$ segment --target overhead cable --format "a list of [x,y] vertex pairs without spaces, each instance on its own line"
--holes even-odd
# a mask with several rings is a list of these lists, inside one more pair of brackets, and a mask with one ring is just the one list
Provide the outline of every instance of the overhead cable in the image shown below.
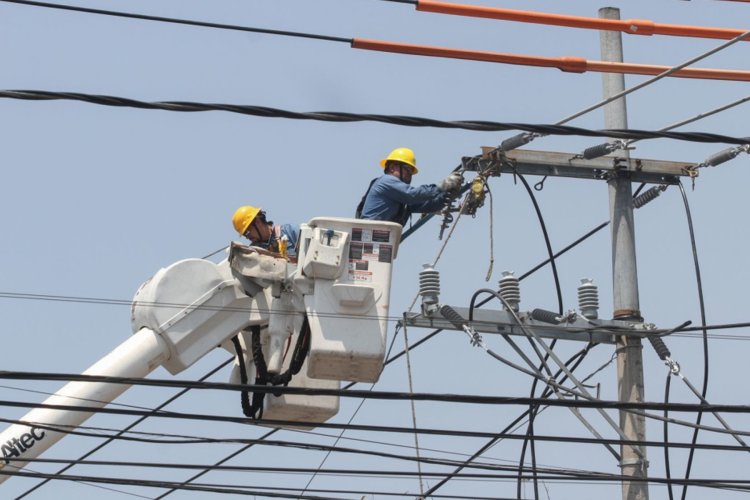
[[[82,462],[80,465],[94,466],[135,467],[154,469],[178,469],[187,470],[205,468],[204,464],[125,461],[104,460]],[[590,479],[607,480],[620,479],[621,475],[594,471],[585,471],[573,469],[557,468],[539,468],[549,479]],[[222,466],[216,469],[223,472],[296,473],[307,473],[312,469],[305,467],[284,467],[237,465],[235,466]],[[323,474],[355,476],[353,475],[370,476],[377,475],[394,477],[403,476],[412,477],[415,473],[401,470],[355,469],[336,468],[338,469],[323,469]],[[489,478],[506,478],[512,476],[478,472],[466,473],[464,477]],[[62,459],[44,459],[38,458],[31,461],[38,463],[70,463],[70,460]],[[497,472],[516,472],[515,467],[509,466],[490,467]],[[742,484],[748,484],[748,481],[738,481]],[[729,480],[712,480],[719,482],[725,482]],[[432,477],[441,474],[433,472]],[[659,477],[654,480],[661,482]],[[702,482],[707,480],[696,480]],[[529,475],[523,478],[528,479]]]
[[[363,449],[292,441],[240,438],[216,438],[201,436],[189,436],[178,434],[135,432],[136,436],[119,435],[119,430],[96,427],[72,426],[38,424],[24,420],[0,419],[0,421],[7,423],[17,423],[41,429],[73,435],[103,439],[110,438],[120,441],[124,441],[154,444],[183,445],[204,444],[251,444],[279,448],[291,448],[308,451],[325,451],[331,453],[353,454],[442,466],[455,466],[461,464],[465,467],[484,470],[515,471],[514,466],[483,463],[467,465],[460,461],[426,456],[407,455]],[[22,459],[27,463],[67,463],[66,470],[76,465],[116,465],[96,460],[72,459],[66,460],[39,458]],[[159,465],[165,468],[186,469],[205,469],[207,465],[168,464],[160,461]],[[242,466],[213,465],[211,470],[234,471],[244,471],[249,470]],[[132,463],[126,465],[155,467],[158,465],[148,465]],[[109,431],[117,434],[101,434],[102,431]],[[9,458],[11,462],[17,459]]]
[[[255,445],[250,443],[230,453],[223,458],[214,463],[214,467],[222,464],[240,455]],[[201,477],[211,471],[212,467],[209,467],[183,481],[181,484],[187,484],[191,483],[196,479]],[[423,344],[435,336],[441,330],[437,330],[424,337],[410,347],[412,350]],[[384,367],[403,356],[405,352],[401,352],[385,360]],[[161,500],[177,490],[173,488],[158,496],[153,500]],[[278,432],[281,428],[276,428],[265,433],[260,439],[263,440]],[[352,382],[341,389],[347,390],[357,384]],[[395,340],[395,335],[391,342],[391,347]],[[346,431],[346,426],[341,429]]]
[[[334,396],[350,398],[399,401],[408,400],[487,405],[517,405],[544,404],[550,406],[602,409],[651,410],[664,410],[664,403],[652,402],[631,402],[602,400],[594,398],[585,400],[547,400],[540,398],[505,396],[489,396],[465,394],[377,391],[342,389],[330,389],[248,384],[246,385],[217,382],[119,377],[78,374],[34,372],[0,371],[0,379],[45,380],[56,380],[107,383],[146,386],[232,391],[250,390],[256,392],[314,396]],[[88,411],[138,415],[145,413],[150,415],[167,417],[180,414],[178,412],[131,409],[115,409],[97,408],[75,405],[50,405],[0,400],[0,406],[27,407],[41,407],[55,409],[69,409],[73,411]],[[677,403],[671,403],[669,409],[674,412],[696,412],[709,410],[719,412],[745,414],[750,413],[750,405]],[[570,378],[567,367],[560,367]],[[243,418],[238,418],[238,422],[248,422]]]
[[[352,48],[385,52],[469,60],[538,67],[556,68],[566,72],[583,73],[588,71],[648,75],[656,75],[666,71],[670,67],[653,65],[587,60],[581,57],[547,57],[439,47],[369,39],[335,37],[324,35],[230,25],[189,20],[120,12],[25,0],[0,0],[4,2],[87,13],[143,20],[261,33],[349,43]],[[668,76],[687,78],[750,81],[750,71],[688,68],[671,71]],[[738,34],[738,38],[743,39],[750,33]]]
[[[682,183],[678,183],[684,205],[690,238],[699,303],[702,330],[703,362],[703,378],[702,389],[699,395],[694,391],[703,402],[707,393],[709,378],[709,359],[707,330],[705,328],[707,323],[702,282],[692,218],[688,200]],[[691,448],[686,466],[685,478],[688,479],[690,476],[695,449]],[[692,444],[696,444],[698,436],[699,429],[696,427],[693,433],[692,440]],[[696,417],[696,426],[700,425],[703,413],[699,411]],[[688,484],[683,486],[681,498],[685,500]],[[692,386],[683,378],[684,381],[692,388]],[[723,419],[719,418],[720,422],[724,423]],[[736,440],[739,437],[734,436]]]
[[[689,66],[742,40],[746,39],[750,32],[748,32],[684,62],[678,65],[674,66],[646,81],[616,93],[593,105],[583,109],[557,122],[556,125],[561,125],[573,120],[629,94],[653,84],[662,79],[667,77],[680,70]],[[499,148],[505,150],[515,149],[529,143],[537,137],[544,135],[530,132],[526,132],[507,139],[502,142]],[[623,139],[622,137],[610,136],[616,139]],[[667,131],[662,131],[662,133],[667,133]]]
[[[348,423],[352,423],[355,417],[356,417],[366,401],[365,399],[361,399],[357,407],[349,418]],[[398,326],[392,338],[385,356],[386,359],[390,358],[391,352],[395,344],[398,331]],[[302,492],[306,492],[317,476],[317,472],[312,474]],[[322,469],[332,452],[332,450],[329,450],[319,464],[318,469]],[[336,437],[332,446],[336,447],[346,431],[344,428]],[[374,389],[376,383],[371,383],[370,390]]]
[[[575,73],[596,72],[658,76],[670,70],[670,66],[591,60],[575,56],[547,57],[463,49],[459,49],[376,40],[354,38],[352,42],[353,48],[402,54],[468,60],[525,66],[555,68],[564,72]],[[733,81],[750,81],[750,71],[740,70],[693,68],[681,68],[670,72],[668,76],[679,78],[720,80]],[[744,32],[737,41],[750,37],[750,32]]]
[[[562,361],[546,343],[546,342],[537,335],[533,329],[527,328],[504,297],[498,294],[498,298],[513,317],[523,333],[527,336],[530,342],[535,345],[537,344],[541,346],[547,354],[555,363],[559,368],[563,370],[568,377],[583,395],[590,399],[599,399],[593,397],[586,388],[573,374]],[[628,437],[616,422],[605,412],[601,408],[597,410],[601,416],[624,441]],[[640,456],[641,452],[635,447],[633,452]],[[589,427],[583,417],[579,416],[580,420]]]
[[[427,491],[425,495],[429,495],[435,492],[449,481],[468,464],[472,462],[502,439],[502,435],[510,430],[515,425],[528,415],[530,410],[527,410],[507,426],[498,434],[494,436],[484,445],[467,459],[462,466],[458,467]],[[609,224],[608,220],[587,233],[519,277],[519,282],[530,276],[556,258],[567,252],[598,232]],[[570,369],[574,371],[585,357],[585,353],[591,348],[590,343],[585,349],[569,359],[566,364],[576,361]],[[549,398],[554,391],[548,386],[542,394],[542,398]],[[490,296],[477,303],[476,307],[481,307],[490,301],[494,297]],[[428,336],[421,341],[423,341],[441,332],[441,329],[436,329]],[[554,378],[556,379],[563,372],[559,369]],[[564,383],[568,376],[564,376],[560,383]]]
[[0,98],[46,101],[51,100],[62,100],[79,101],[108,106],[186,112],[222,111],[254,116],[344,123],[363,122],[377,122],[403,126],[469,130],[487,132],[517,130],[546,135],[601,137],[609,137],[625,139],[650,139],[663,138],[702,143],[722,143],[742,145],[747,144],[747,138],[729,136],[704,132],[692,132],[652,131],[633,129],[602,129],[594,130],[563,125],[535,124],[473,120],[449,121],[402,115],[363,114],[325,111],[321,112],[297,112],[268,107],[249,105],[219,104],[178,101],[149,102],[113,96],[66,92],[60,92],[33,90],[0,90]]
[[[132,306],[132,300],[60,295],[8,292],[0,292],[0,299],[14,299],[48,301],[89,304]],[[609,221],[605,221],[569,245],[555,253],[555,258],[559,257],[572,249],[609,225]],[[750,328],[750,322],[739,322],[708,325],[704,328],[709,331],[717,330]],[[694,332],[703,331],[703,326],[681,328],[679,333],[670,334],[671,337],[683,337],[688,338],[695,337]],[[716,334],[709,337],[720,340],[735,340],[750,341],[750,336],[720,335]],[[546,259],[519,277],[519,281],[526,278],[549,263],[549,259]],[[183,308],[189,304],[181,304],[152,302],[153,307]],[[318,314],[322,317],[349,318],[349,315],[329,314]],[[403,318],[399,316],[388,316],[387,321],[398,321]],[[488,297],[477,305],[483,305],[492,299]],[[241,308],[230,308],[227,310],[245,310]],[[207,309],[212,309],[208,306],[201,306]],[[397,357],[403,356],[401,352]]]
[[35,472],[11,471],[4,469],[0,469],[0,475],[43,479],[72,481],[77,482],[92,482],[158,488],[172,488],[189,491],[197,491],[224,494],[231,494],[249,496],[262,496],[276,498],[285,498],[315,500],[326,500],[330,498],[313,495],[306,495],[277,493],[265,491],[257,491],[250,489],[241,489],[237,487],[224,487],[194,484],[190,485],[167,481],[163,481],[139,479],[123,479],[111,477],[71,475],[64,475]]
[[[596,400],[572,374],[568,367],[559,360],[551,349],[532,332],[527,331],[515,312],[502,295],[489,289],[480,289],[472,296],[469,319],[472,319],[473,304],[479,293],[490,293],[503,303],[507,310],[511,313],[537,355],[541,362],[538,370],[534,364],[508,335],[503,336],[515,351],[526,363],[532,371],[524,370],[524,372],[539,380],[543,381],[549,388],[553,389],[555,395],[562,401],[567,401],[563,392],[567,392],[578,398],[591,401]],[[440,310],[442,315],[454,323],[465,323],[464,328],[472,339],[472,344],[481,347],[494,358],[508,365],[515,366],[510,362],[486,347],[480,335],[449,306],[442,306]],[[579,391],[574,391],[564,388],[553,379],[550,369],[546,362],[548,357],[552,358],[558,366],[576,386]],[[577,407],[569,406],[570,410],[579,421],[598,439],[602,439],[602,436],[584,416]],[[601,415],[623,439],[627,438],[621,430],[617,428],[609,415],[601,409],[597,409]],[[621,459],[620,455],[608,444],[604,445],[617,461]],[[536,345],[541,344],[548,356],[543,356]],[[529,420],[534,416],[533,411],[529,413]],[[542,366],[547,373],[547,377],[541,371]],[[527,433],[527,438],[534,438]]]
[[17,4],[76,12],[109,16],[116,17],[176,24],[246,32],[304,38],[338,42],[351,43],[352,39],[314,34],[281,30],[268,29],[191,20],[114,11],[69,5],[27,0],[0,0],[0,2]]
[[[83,465],[112,465],[142,467],[172,468],[187,469],[204,468],[205,465],[156,463],[132,462],[88,461],[83,462],[60,459],[50,459],[36,458],[29,461],[41,463],[73,463]],[[420,460],[414,456],[397,455],[366,450],[343,448],[337,448],[333,450],[352,453],[361,453],[384,457],[411,460]],[[584,471],[560,468],[542,467],[541,471],[548,474],[552,473],[564,476],[573,475],[579,479],[591,473]],[[300,443],[280,441],[267,442],[257,443],[272,446],[290,446],[303,449],[326,449],[326,446],[307,443]],[[483,463],[470,466],[475,469],[515,472],[515,467]],[[240,466],[221,466],[215,470],[245,472],[256,470],[252,467]],[[242,439],[212,439],[206,438],[199,441],[206,442],[245,442],[254,440]],[[438,459],[424,458],[423,462],[441,465],[450,465],[457,462]],[[63,428],[62,432],[79,433],[76,431],[69,431]],[[93,434],[87,434],[94,437],[104,437]],[[463,468],[468,464],[462,463]],[[270,472],[276,470],[272,468]],[[601,473],[596,473],[601,477]]]
[[[136,479],[123,479],[97,476],[65,475],[56,476],[52,474],[32,473],[0,470],[0,475],[4,475],[37,478],[44,477],[61,480],[99,482],[161,488],[174,487],[178,489],[247,495],[255,495],[267,497],[316,499],[331,498],[308,495],[292,495],[267,491],[253,491],[253,486],[202,483],[192,485],[191,487],[173,482]],[[750,491],[750,480],[742,479],[670,479],[673,484],[685,484],[718,489],[735,489],[739,491]],[[546,480],[567,483],[582,482],[609,482],[623,480],[623,475],[600,473],[578,474],[552,474],[540,475],[540,480]],[[342,477],[412,477],[415,473],[398,470],[353,469],[324,469],[323,474]],[[314,470],[309,468],[281,467],[247,467],[259,472],[285,474],[307,474]],[[491,473],[462,473],[458,476],[463,479],[488,479],[492,480],[515,479],[515,475]],[[668,480],[660,477],[649,477],[633,480],[664,485]],[[425,472],[426,476],[435,477],[442,474],[439,472]],[[523,479],[531,479],[528,475]]]
[[[114,441],[121,436],[148,418],[148,416],[142,416],[129,424],[117,433],[80,456],[78,460],[84,460]],[[191,388],[184,388],[153,409],[153,411],[157,411],[161,410],[168,405],[188,392]],[[199,379],[199,383],[205,381],[211,376],[232,362],[234,358],[229,358],[207,373]],[[19,500],[48,483],[51,479],[47,479],[35,485],[17,497],[16,500]],[[73,466],[69,465],[57,470],[56,474],[62,474]]]
[[[504,434],[511,432],[512,428],[532,412],[532,405],[496,435],[491,438],[474,453],[469,457],[458,467],[452,471],[429,489],[425,495],[431,495],[455,477],[458,473],[499,442]],[[570,368],[574,372],[587,354],[590,344],[585,349],[577,353],[566,361],[566,364],[574,363]],[[548,398],[554,393],[550,387],[546,387],[542,394],[541,398]],[[556,379],[563,371],[558,369],[554,377]],[[564,383],[565,377],[559,382]]]
[[[146,415],[162,418],[242,424],[246,425],[316,427],[328,429],[343,429],[370,432],[401,434],[410,434],[417,432],[424,435],[472,438],[497,438],[499,433],[489,431],[418,427],[419,428],[384,425],[344,424],[329,422],[317,422],[298,420],[280,420],[270,419],[250,420],[245,418],[220,415],[202,414],[178,412],[165,412],[151,413],[134,410],[99,408],[95,413],[134,415]],[[499,437],[509,440],[518,440],[531,439],[541,442],[549,442],[591,445],[621,445],[664,448],[665,442],[634,439],[610,438],[591,438],[576,436],[542,435],[536,434],[530,437],[524,434],[506,433]],[[739,451],[747,453],[749,448],[740,445],[705,443],[671,442],[665,445],[677,449],[689,449],[693,447],[697,449],[731,452]],[[61,405],[50,405],[30,403],[16,403],[3,401],[2,406],[41,408],[72,411],[90,411],[90,408]],[[556,400],[543,401],[545,405]],[[749,434],[740,431],[736,434]]]
[[[687,124],[695,122],[744,103],[750,100],[750,95],[727,104],[699,114],[687,119],[681,120],[658,130],[663,131],[673,130]],[[612,142],[606,143],[585,149],[582,155],[585,159],[592,159],[609,153],[618,150],[627,149],[638,140],[620,140]],[[714,166],[732,159],[737,156],[740,152],[748,152],[748,147],[745,145],[733,147],[711,156],[695,168]]]
[[[342,424],[327,422],[318,422],[262,419],[251,421],[243,417],[177,412],[147,412],[135,410],[105,408],[96,409],[95,413],[130,415],[145,415],[150,417],[201,421],[271,426],[295,426],[318,427],[330,429],[342,429],[399,434],[415,432],[414,428],[404,427],[352,424]],[[551,436],[537,436],[532,439],[543,441],[589,444],[635,444],[646,446],[662,447],[664,443],[631,440],[605,439]],[[416,432],[427,435],[450,436],[473,438],[494,438],[498,436],[495,432],[432,428],[418,428]],[[79,407],[67,405],[50,405],[35,403],[1,401],[0,406],[35,408],[41,408],[70,411],[91,411],[89,407]],[[747,447],[732,445],[698,444],[695,448],[729,451],[747,451]],[[526,439],[526,436],[505,433],[501,436],[505,439]],[[670,443],[669,446],[677,448],[689,448],[694,445],[690,443]],[[262,435],[260,441],[266,438]],[[739,432],[737,434],[750,434]]]
[[417,0],[416,5],[417,11],[527,23],[609,31],[617,31],[629,34],[650,36],[655,35],[717,39],[730,39],[742,34],[745,30],[726,28],[682,25],[659,23],[649,20],[634,19],[622,20],[607,19],[519,10],[485,6],[481,6],[425,0]]
[[[545,221],[535,196],[531,188],[523,175],[516,172],[516,176],[521,180],[533,204],[544,239],[550,263],[558,301],[558,308],[559,314],[563,315],[563,301],[556,261],[555,259]],[[538,483],[536,475],[537,468],[536,461],[536,444],[532,439],[531,446],[532,472],[535,498],[539,498]],[[519,461],[519,472],[517,484],[517,496],[520,496],[522,483],[521,479],[527,446],[530,441],[524,441]],[[529,410],[530,410],[527,429],[527,435],[533,435],[534,429],[534,423],[539,409],[539,405],[530,405]],[[538,378],[534,378],[530,390],[529,397],[534,397],[539,380]],[[547,353],[540,363],[538,371],[546,364],[549,358]],[[556,339],[550,343],[550,349],[554,349],[556,343]],[[505,340],[511,340],[508,336]]]

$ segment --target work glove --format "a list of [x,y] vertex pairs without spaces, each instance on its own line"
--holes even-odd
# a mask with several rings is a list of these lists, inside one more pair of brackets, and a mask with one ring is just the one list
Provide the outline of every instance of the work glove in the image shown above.
[[463,180],[461,175],[457,173],[452,173],[444,179],[438,183],[438,189],[444,192],[454,195],[458,193],[460,189]]

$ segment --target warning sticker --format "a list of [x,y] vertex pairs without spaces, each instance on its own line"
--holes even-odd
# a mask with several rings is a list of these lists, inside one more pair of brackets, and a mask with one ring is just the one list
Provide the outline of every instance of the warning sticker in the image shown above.
[[354,242],[369,242],[373,241],[373,231],[368,229],[362,228],[352,228],[351,233],[351,240]]
[[380,262],[389,263],[393,262],[392,261],[393,246],[383,244],[379,246],[379,250],[378,261]]
[[362,243],[358,243],[352,242],[349,249],[349,260],[358,260],[362,259],[363,251],[363,247]]
[[361,260],[359,261],[352,261],[350,265],[350,269],[358,271],[368,271],[369,269],[369,262],[365,260]]
[[372,241],[377,242],[388,243],[390,240],[390,234],[391,234],[389,230],[372,230]]
[[370,283],[373,279],[372,276],[372,272],[366,271],[350,270],[348,271],[350,280],[356,282],[366,282]]

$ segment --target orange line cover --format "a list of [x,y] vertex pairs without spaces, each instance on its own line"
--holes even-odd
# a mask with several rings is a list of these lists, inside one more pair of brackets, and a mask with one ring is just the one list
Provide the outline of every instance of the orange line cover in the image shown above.
[[[631,34],[644,35],[663,35],[718,39],[732,39],[746,32],[746,30],[726,28],[705,27],[685,25],[659,24],[649,20],[619,20],[555,14],[491,7],[477,6],[428,0],[418,0],[415,8],[419,11],[484,18],[530,23],[602,30],[617,31]],[[749,37],[742,41],[750,41]]]
[[[354,38],[351,44],[352,48],[385,52],[480,61],[517,65],[556,68],[566,72],[583,73],[587,71],[647,75],[657,75],[671,68],[666,66],[586,60],[580,57],[543,57],[485,51],[478,51],[462,49],[457,49],[374,40],[360,39]],[[673,77],[704,79],[744,81],[750,81],[750,71],[714,69],[685,68],[669,75]]]

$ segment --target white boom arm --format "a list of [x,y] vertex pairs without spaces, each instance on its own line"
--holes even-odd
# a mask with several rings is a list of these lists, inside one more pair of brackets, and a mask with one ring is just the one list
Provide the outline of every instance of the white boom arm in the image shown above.
[[[302,225],[298,264],[233,243],[229,259],[218,264],[200,259],[183,260],[159,271],[139,289],[135,296],[132,309],[133,336],[87,370],[83,374],[133,378],[143,378],[160,365],[173,374],[177,374],[239,333],[243,351],[247,350],[249,335],[243,330],[253,325],[264,327],[263,346],[269,372],[277,373],[290,363],[283,356],[288,340],[299,335],[302,318],[307,315],[310,327],[310,352],[300,373],[292,379],[291,386],[338,388],[340,380],[377,381],[383,365],[392,263],[396,256],[402,226],[392,223],[350,219],[316,218]],[[45,401],[45,405],[72,405],[90,407],[92,412],[37,408],[0,434],[1,470],[19,470],[64,437],[65,433],[49,429],[73,430],[84,422],[98,409],[112,401],[127,389],[129,385],[100,382],[70,382]],[[312,398],[301,395],[269,396],[267,408],[271,418],[304,422],[323,422],[338,412],[338,397]],[[356,325],[357,316],[373,320]],[[11,476],[0,473],[0,483]]]
[[[159,335],[149,329],[142,329],[83,373],[87,375],[100,375],[139,378],[146,376],[168,358],[168,348]],[[14,424],[0,435],[3,458],[0,468],[6,466],[14,470],[23,467],[27,462],[9,461],[8,458],[37,457],[62,438],[66,434],[28,425]],[[72,404],[94,408],[101,408],[127,390],[130,386],[123,384],[76,382],[70,382],[43,403],[50,405],[68,405]],[[43,408],[38,408],[31,411],[22,419],[26,422],[45,423],[66,429],[75,429],[89,418],[94,412],[74,411],[62,411]],[[2,475],[0,482],[10,477]]]

